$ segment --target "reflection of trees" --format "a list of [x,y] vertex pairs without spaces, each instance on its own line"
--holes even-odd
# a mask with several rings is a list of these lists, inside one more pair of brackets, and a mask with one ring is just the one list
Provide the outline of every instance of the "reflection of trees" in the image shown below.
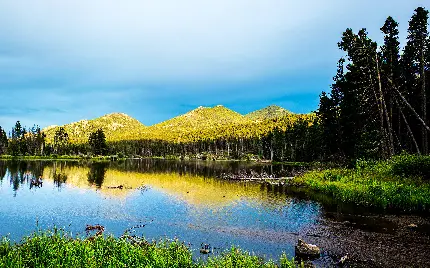
[[[231,174],[246,177],[264,177],[268,176],[279,177],[291,176],[290,174],[300,171],[303,167],[283,165],[268,165],[242,162],[200,161],[170,161],[154,159],[143,159],[139,160],[132,160],[107,162],[63,161],[6,161],[0,162],[0,179],[6,174],[10,180],[10,184],[16,192],[23,183],[30,184],[31,179],[36,179],[40,176],[52,179],[56,187],[61,188],[67,182],[77,180],[69,172],[71,168],[76,168],[87,167],[80,176],[85,182],[100,188],[105,181],[106,174],[108,168],[112,171],[129,172],[133,172],[145,174],[176,174],[183,177],[192,176],[197,176],[205,178],[210,178],[223,177],[222,174]],[[269,189],[264,189],[268,192],[273,192]],[[279,191],[276,189],[271,189],[275,192]]]
[[90,168],[90,170],[88,174],[88,182],[91,184],[95,184],[99,189],[103,183],[105,176],[106,171],[109,164],[107,163],[93,163]]
[[28,161],[30,162],[22,161],[0,161],[0,180],[6,175],[8,169],[10,176],[9,175],[10,183],[15,193],[13,194],[16,195],[16,191],[20,188],[21,185],[25,183],[30,184],[31,180],[38,178],[43,174],[43,170],[46,165],[46,162],[40,161]]
[[10,183],[12,186],[15,193],[14,195],[16,195],[16,191],[19,189],[20,185],[24,183],[27,179],[27,181],[31,179],[31,175],[30,177],[26,172],[27,168],[27,164],[26,162],[16,161],[11,161],[9,166],[8,167],[10,174]]
[[67,164],[67,162],[54,162],[53,164],[52,171],[51,175],[54,182],[54,185],[59,188],[61,188],[64,183],[65,183],[67,179],[67,175],[63,172],[63,168],[65,168]]
[[249,176],[254,175],[257,177],[262,176],[285,177],[292,176],[306,169],[305,167],[294,166],[290,165],[269,165],[241,162],[235,162],[227,161],[223,162],[207,161],[177,161],[171,160],[169,161],[153,159],[144,159],[135,161],[133,160],[128,160],[120,162],[113,162],[109,167],[122,171],[132,171],[146,173],[176,173],[180,175],[195,175],[210,178],[220,177],[224,174],[232,174]]
[[61,188],[63,184],[67,181],[67,175],[63,173],[54,173],[53,175],[54,185],[59,188]]
[[4,161],[0,161],[0,181],[1,183],[6,174],[7,166],[6,168],[6,163]]

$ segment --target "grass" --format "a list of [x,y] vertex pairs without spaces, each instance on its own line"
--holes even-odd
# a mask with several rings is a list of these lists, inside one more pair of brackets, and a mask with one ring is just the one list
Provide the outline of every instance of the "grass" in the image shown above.
[[319,171],[311,171],[293,179],[292,184],[296,186],[303,186],[331,196],[338,201],[354,203],[358,205],[388,209],[398,209],[406,211],[419,211],[430,212],[430,183],[429,179],[430,165],[430,156],[401,155],[385,161],[376,161],[370,162],[361,160],[356,162],[356,167],[351,169],[341,168],[337,168]]
[[133,243],[126,238],[115,238],[111,236],[97,236],[93,239],[71,238],[65,231],[55,229],[46,231],[38,231],[25,238],[18,244],[14,244],[4,237],[0,242],[0,267],[286,267],[296,267],[293,260],[288,260],[285,255],[281,256],[278,265],[271,261],[267,262],[256,256],[233,247],[219,256],[209,257],[207,261],[193,260],[191,250],[185,245],[177,241],[162,241],[149,243],[145,241],[138,243]]

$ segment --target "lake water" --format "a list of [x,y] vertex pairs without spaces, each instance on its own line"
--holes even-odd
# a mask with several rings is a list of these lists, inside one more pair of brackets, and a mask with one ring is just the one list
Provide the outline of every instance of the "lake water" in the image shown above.
[[[141,235],[147,239],[176,238],[190,245],[196,257],[201,257],[199,250],[202,244],[209,244],[217,252],[224,251],[234,245],[267,258],[277,258],[285,251],[289,257],[294,256],[294,247],[298,238],[307,237],[311,242],[323,232],[333,233],[333,223],[348,221],[353,223],[356,218],[331,210],[315,201],[286,193],[288,191],[257,183],[228,181],[216,179],[225,173],[234,174],[261,174],[279,176],[287,176],[300,167],[259,165],[236,162],[220,162],[204,161],[188,162],[145,159],[106,163],[93,163],[38,161],[0,161],[0,236],[8,235],[13,241],[18,241],[24,236],[39,228],[63,227],[75,235],[85,235],[85,226],[99,224],[105,226],[106,232],[118,236],[129,230],[132,234]],[[376,227],[378,233],[389,233],[398,227],[390,222],[381,227],[379,220],[372,224],[366,221],[364,225],[357,224],[341,225],[343,229],[362,230],[364,226]],[[31,180],[40,176],[44,179],[42,187],[31,186]],[[329,237],[324,241],[316,242],[330,244],[337,239]],[[332,249],[331,254],[344,254],[335,252]],[[378,232],[384,228],[388,231]],[[132,228],[141,225],[145,227]]]

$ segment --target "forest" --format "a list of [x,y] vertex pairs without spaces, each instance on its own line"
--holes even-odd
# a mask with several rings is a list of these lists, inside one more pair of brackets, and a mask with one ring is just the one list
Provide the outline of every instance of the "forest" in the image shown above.
[[[339,60],[330,90],[321,93],[319,105],[315,112],[307,114],[294,114],[274,105],[244,116],[222,106],[210,108],[200,107],[186,114],[149,127],[144,126],[136,120],[120,114],[105,116],[98,120],[80,121],[81,127],[93,124],[91,128],[79,129],[77,123],[43,130],[36,126],[29,128],[22,127],[19,121],[8,133],[0,127],[0,154],[17,156],[22,155],[38,156],[55,155],[117,155],[121,157],[148,157],[218,159],[269,160],[278,162],[289,161],[325,161],[346,163],[360,159],[386,159],[402,153],[429,155],[428,133],[430,129],[428,116],[430,83],[430,39],[428,29],[428,10],[418,6],[409,21],[406,43],[402,49],[400,45],[398,24],[393,17],[388,17],[380,29],[383,36],[383,44],[378,44],[369,37],[366,29],[360,29],[356,32],[349,28],[344,31],[338,43],[338,48],[345,53]],[[105,127],[109,120],[113,121],[111,129]]]

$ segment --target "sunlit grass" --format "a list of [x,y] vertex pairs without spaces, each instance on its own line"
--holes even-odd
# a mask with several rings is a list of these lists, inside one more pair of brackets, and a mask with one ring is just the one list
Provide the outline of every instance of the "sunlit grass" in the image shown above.
[[[98,236],[93,239],[72,238],[62,231],[53,229],[53,231],[36,232],[22,240],[20,244],[15,244],[4,238],[0,241],[0,267],[280,267],[271,261],[266,261],[256,256],[233,247],[232,249],[216,257],[209,257],[207,261],[193,260],[192,251],[185,245],[177,241],[169,241],[132,243],[126,238],[115,238],[111,236]],[[294,261],[287,259],[284,254],[279,261],[281,267],[295,267]]]
[[372,162],[358,161],[355,169],[344,169],[340,168],[321,171],[312,171],[305,174],[294,179],[294,185],[305,186],[332,196],[339,201],[355,203],[359,205],[370,206],[382,208],[391,208],[412,211],[430,211],[430,184],[428,180],[428,172],[430,165],[430,158],[426,156],[415,156],[401,155],[386,161],[376,161]]

